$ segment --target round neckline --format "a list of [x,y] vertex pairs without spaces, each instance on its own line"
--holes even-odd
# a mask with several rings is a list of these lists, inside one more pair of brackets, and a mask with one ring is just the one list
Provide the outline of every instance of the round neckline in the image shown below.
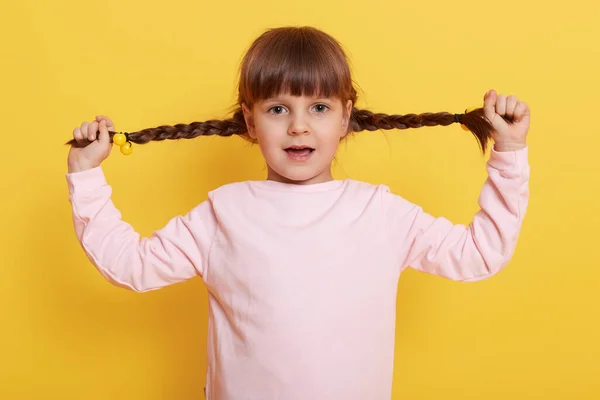
[[342,187],[347,180],[334,180],[329,181],[303,185],[304,184],[287,183],[271,180],[261,180],[247,181],[252,186],[271,190],[282,191],[303,192],[307,193],[312,192],[319,192],[338,189],[338,188]]

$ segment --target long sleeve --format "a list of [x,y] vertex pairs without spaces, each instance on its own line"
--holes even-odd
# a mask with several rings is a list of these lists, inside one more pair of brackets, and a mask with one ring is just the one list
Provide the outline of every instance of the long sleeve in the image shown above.
[[75,231],[78,240],[87,256],[103,277],[116,286],[139,292],[151,291],[198,276],[202,276],[206,267],[209,253],[217,226],[210,200],[206,200],[186,214],[172,218],[163,228],[154,232],[148,237],[142,238],[128,223],[123,221],[120,213],[111,200],[112,189],[107,183],[101,167],[66,175]]
[[529,187],[530,167],[528,163],[528,148],[516,151],[498,152],[492,147],[490,157],[486,166],[488,176],[481,190],[478,202],[480,208],[468,226],[453,223],[442,217],[437,218],[424,212],[422,208],[388,192],[384,199],[387,228],[391,238],[392,246],[399,251],[401,269],[408,267],[424,272],[454,280],[467,282],[485,279],[497,273],[505,267],[513,256],[526,212],[529,199]]

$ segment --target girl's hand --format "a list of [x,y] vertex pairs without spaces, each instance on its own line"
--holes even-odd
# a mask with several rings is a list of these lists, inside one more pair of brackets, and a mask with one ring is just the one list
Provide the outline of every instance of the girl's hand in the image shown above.
[[494,132],[492,132],[492,137],[495,143],[494,148],[498,151],[511,151],[523,149],[527,146],[526,139],[530,123],[530,110],[528,105],[524,102],[518,100],[515,96],[511,95],[507,97],[503,95],[499,95],[492,89],[485,94],[484,99],[484,115],[494,127]]
[[110,118],[103,116],[97,116],[93,122],[84,121],[81,126],[74,129],[73,136],[76,141],[80,142],[84,139],[93,142],[85,147],[78,148],[71,146],[68,156],[68,173],[78,172],[94,168],[98,166],[109,156],[112,146],[108,130],[115,131],[114,125]]

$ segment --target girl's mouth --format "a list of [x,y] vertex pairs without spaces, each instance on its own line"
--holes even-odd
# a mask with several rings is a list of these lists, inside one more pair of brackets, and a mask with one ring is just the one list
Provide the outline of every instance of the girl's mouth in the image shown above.
[[284,149],[290,159],[297,161],[303,161],[307,159],[311,156],[315,149],[307,146],[292,146]]

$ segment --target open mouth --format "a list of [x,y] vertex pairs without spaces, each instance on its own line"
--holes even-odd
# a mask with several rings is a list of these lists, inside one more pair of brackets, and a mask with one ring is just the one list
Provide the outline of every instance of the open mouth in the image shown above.
[[288,155],[295,157],[306,157],[313,153],[315,149],[308,146],[292,146],[285,149],[284,149]]

